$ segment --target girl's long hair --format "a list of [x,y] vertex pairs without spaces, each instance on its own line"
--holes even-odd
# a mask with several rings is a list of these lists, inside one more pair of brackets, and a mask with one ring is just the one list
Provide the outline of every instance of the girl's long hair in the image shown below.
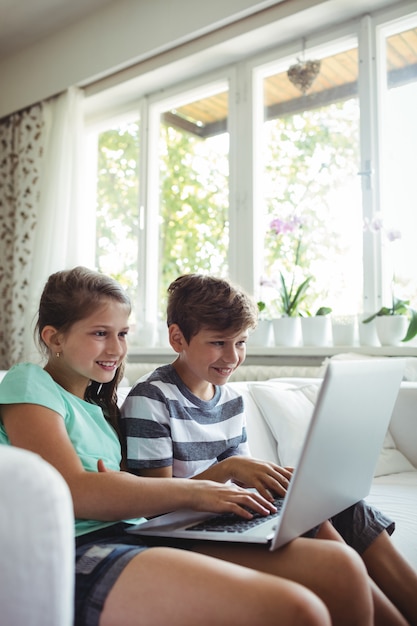
[[[130,299],[118,282],[108,276],[84,267],[79,266],[69,270],[60,271],[51,275],[47,281],[40,299],[37,322],[35,328],[35,340],[43,354],[49,358],[49,350],[41,337],[44,326],[51,325],[61,333],[66,334],[74,323],[90,316],[102,301],[110,298],[126,306],[129,313],[131,309]],[[94,381],[87,387],[84,400],[101,406],[106,418],[119,434],[118,421],[120,413],[117,403],[117,388],[123,377],[125,364],[123,361],[116,371],[114,378],[109,383],[99,383]]]

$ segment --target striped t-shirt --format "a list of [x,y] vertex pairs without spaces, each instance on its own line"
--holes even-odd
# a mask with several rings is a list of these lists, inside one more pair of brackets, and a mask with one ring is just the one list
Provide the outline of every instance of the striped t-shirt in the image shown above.
[[219,461],[234,455],[249,456],[243,400],[242,396],[228,385],[216,386],[213,398],[206,402],[192,394],[179,377],[173,366],[169,364],[158,368],[149,375],[139,380],[129,393],[122,407],[122,429],[126,439],[128,469],[133,472],[142,469],[151,469],[172,466],[174,477],[191,477],[200,473]]

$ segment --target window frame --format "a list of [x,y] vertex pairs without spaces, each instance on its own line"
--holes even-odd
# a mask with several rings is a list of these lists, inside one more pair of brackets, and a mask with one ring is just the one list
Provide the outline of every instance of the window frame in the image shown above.
[[[104,126],[106,122],[135,109],[140,119],[140,137],[141,145],[139,167],[140,177],[139,194],[140,225],[138,265],[139,274],[145,278],[138,286],[137,303],[137,317],[145,322],[157,319],[157,290],[154,269],[157,258],[158,231],[157,214],[159,185],[158,176],[157,142],[159,125],[159,114],[170,100],[182,93],[189,94],[211,84],[228,82],[229,88],[229,104],[228,127],[230,142],[229,218],[230,226],[229,272],[231,278],[256,296],[260,274],[261,260],[257,247],[260,237],[256,209],[258,199],[257,153],[259,149],[256,130],[259,122],[261,104],[254,88],[260,79],[261,67],[278,60],[288,66],[300,52],[300,37],[289,42],[260,52],[251,52],[247,58],[196,76],[198,70],[193,63],[189,62],[189,77],[164,90],[162,77],[157,87],[139,98],[107,107],[101,103],[97,119],[90,111],[87,126],[90,132]],[[305,53],[313,58],[315,50],[323,50],[323,46],[333,47],[349,38],[357,41],[359,58],[358,93],[360,109],[360,147],[361,161],[358,173],[361,177],[363,216],[371,220],[380,202],[378,137],[381,120],[381,83],[385,79],[382,46],[383,38],[403,25],[415,22],[415,14],[411,4],[406,3],[360,17],[340,25],[326,28],[316,33],[309,34]],[[363,259],[363,273],[364,311],[375,311],[382,305],[384,290],[382,270],[382,250],[377,238],[364,238]]]

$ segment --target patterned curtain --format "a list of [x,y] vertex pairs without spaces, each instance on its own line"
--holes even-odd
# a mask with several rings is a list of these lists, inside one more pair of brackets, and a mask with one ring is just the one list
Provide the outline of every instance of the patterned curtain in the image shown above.
[[23,340],[25,329],[25,313],[29,289],[40,192],[40,174],[45,136],[45,124],[43,118],[43,104],[38,104],[24,111],[16,113],[0,122],[0,292],[1,296],[0,311],[0,369],[7,369],[23,357]]

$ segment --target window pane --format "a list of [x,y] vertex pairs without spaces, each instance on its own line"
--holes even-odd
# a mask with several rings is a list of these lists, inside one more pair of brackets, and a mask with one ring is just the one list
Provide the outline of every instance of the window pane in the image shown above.
[[[383,258],[385,265],[385,280],[384,305],[390,306],[391,288],[397,298],[410,299],[414,307],[417,308],[417,279],[416,275],[417,259],[417,250],[415,240],[417,229],[417,209],[415,187],[417,164],[416,148],[417,144],[417,27],[387,37],[385,41],[386,65],[386,81],[383,96],[383,122],[381,126],[382,139],[381,202],[383,230],[382,234]],[[396,234],[401,238],[395,239]]]
[[139,147],[139,122],[137,120],[117,123],[100,134],[98,140],[98,165],[96,231],[96,265],[99,270],[114,277],[128,290],[132,303],[136,302],[136,294],[138,286],[138,224],[139,220],[138,201],[139,186],[138,171]]
[[[362,295],[362,205],[358,173],[359,153],[359,107],[357,93],[358,64],[356,47],[322,59],[319,72],[312,85],[306,92],[289,81],[286,70],[268,74],[263,80],[264,121],[262,135],[262,200],[264,208],[264,268],[259,297],[268,301],[276,299],[281,271],[288,286],[294,278],[296,287],[308,276],[313,277],[300,312],[313,314],[322,306],[332,307],[334,313],[345,314],[355,313],[361,309]],[[277,301],[270,306],[271,315],[282,314]],[[276,226],[275,230],[271,229],[272,220]]]
[[223,276],[228,275],[229,218],[228,214],[229,194],[228,182],[229,166],[229,137],[227,129],[228,91],[222,91],[184,103],[184,96],[180,106],[164,111],[160,117],[159,176],[160,183],[159,230],[159,315],[165,320],[166,292],[169,283],[181,274],[190,272],[211,273]]

